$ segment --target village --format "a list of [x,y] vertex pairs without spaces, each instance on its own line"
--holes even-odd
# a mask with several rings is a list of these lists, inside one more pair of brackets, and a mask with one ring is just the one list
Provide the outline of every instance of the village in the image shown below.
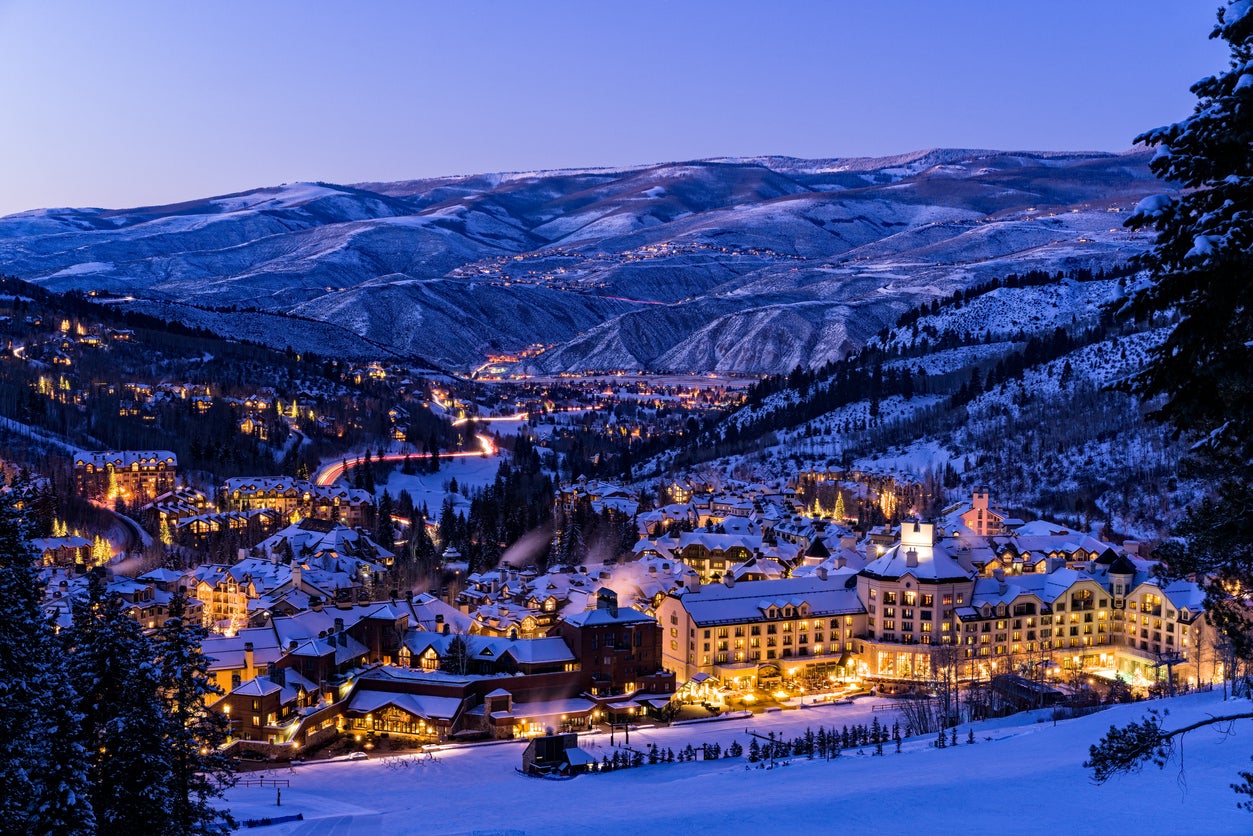
[[[835,473],[807,474],[780,484],[711,484],[694,477],[664,487],[669,503],[655,506],[626,485],[583,477],[561,485],[551,498],[557,518],[573,520],[576,509],[629,521],[636,538],[630,547],[600,548],[577,563],[507,561],[473,571],[454,546],[445,547],[424,592],[400,586],[397,559],[405,541],[377,542],[378,498],[341,478],[331,485],[293,478],[232,477],[215,490],[224,511],[206,513],[206,496],[182,484],[174,455],[166,451],[113,451],[75,459],[76,484],[89,496],[125,495],[141,502],[157,535],[178,528],[192,544],[216,527],[234,528],[240,546],[232,560],[125,574],[125,560],[104,560],[111,590],[146,631],[161,628],[172,597],[181,590],[211,634],[202,645],[220,694],[210,706],[231,720],[231,748],[245,759],[280,761],[375,748],[521,738],[786,707],[868,694],[929,697],[937,713],[915,723],[925,732],[946,717],[982,718],[1025,708],[1099,703],[1114,694],[1182,693],[1223,680],[1225,658],[1206,621],[1201,590],[1189,582],[1160,583],[1152,556],[1136,542],[1109,543],[1060,524],[1010,517],[984,485],[934,517],[857,528],[858,508],[908,502],[919,487]],[[49,612],[67,624],[89,570],[101,562],[86,537],[38,538]]]

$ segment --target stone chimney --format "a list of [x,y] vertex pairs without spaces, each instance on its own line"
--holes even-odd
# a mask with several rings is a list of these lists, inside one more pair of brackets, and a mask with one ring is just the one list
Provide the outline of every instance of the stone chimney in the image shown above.
[[334,620],[334,632],[339,633],[344,630],[344,621],[342,617],[336,617]]
[[731,575],[731,571],[729,568],[724,576],[722,576],[722,583],[728,590],[735,585],[735,577]]
[[617,617],[619,606],[617,593],[607,587],[603,587],[597,591],[596,602],[596,609],[608,611],[612,617]]
[[298,560],[293,560],[291,571],[291,584],[294,589],[298,589],[302,582],[302,567]]
[[823,566],[819,566],[815,568],[815,573],[819,580],[824,581],[828,581],[828,571],[827,567]]
[[911,548],[905,552],[906,562],[906,566],[909,568],[915,568],[919,566],[918,558],[918,554],[916,550]]

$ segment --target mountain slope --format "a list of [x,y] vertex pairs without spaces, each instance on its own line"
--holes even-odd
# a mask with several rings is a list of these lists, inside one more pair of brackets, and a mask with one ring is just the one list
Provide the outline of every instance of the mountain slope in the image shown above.
[[[775,372],[841,357],[913,305],[1010,272],[1110,268],[1143,249],[1146,240],[1122,230],[1121,222],[1140,197],[1160,190],[1142,154],[1031,153],[941,149],[877,159],[800,160],[777,157],[711,160],[627,168],[479,175],[351,186],[298,183],[160,207],[38,210],[0,218],[0,269],[54,290],[97,290],[176,313],[190,306],[296,313],[363,336],[360,354],[378,352],[368,340],[457,368],[474,368],[488,352],[507,352],[536,342],[555,346],[529,362],[534,370],[553,372],[603,368],[699,371]],[[331,352],[317,331],[276,328],[268,338],[276,344]]]

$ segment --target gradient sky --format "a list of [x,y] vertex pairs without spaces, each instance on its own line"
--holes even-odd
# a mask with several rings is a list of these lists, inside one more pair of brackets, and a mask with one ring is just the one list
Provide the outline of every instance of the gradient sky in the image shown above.
[[1218,0],[851,0],[683,2],[584,0],[580,2],[330,2],[270,0],[187,2],[0,0],[0,214],[53,205],[124,207],[175,201],[300,180],[355,182],[492,171],[659,162],[718,156],[776,154],[809,157],[883,155],[936,146],[1033,150],[1124,150],[1140,131],[1177,120],[1192,111],[1191,83],[1225,65],[1223,45],[1207,40]]

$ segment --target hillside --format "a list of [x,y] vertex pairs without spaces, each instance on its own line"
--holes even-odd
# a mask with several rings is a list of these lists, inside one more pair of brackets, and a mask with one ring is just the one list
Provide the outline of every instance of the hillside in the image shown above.
[[1115,322],[1108,311],[1132,278],[1034,276],[988,283],[914,309],[874,336],[858,355],[813,373],[766,379],[743,408],[714,423],[691,445],[664,453],[635,474],[645,482],[664,474],[711,468],[736,479],[778,479],[809,469],[856,469],[925,483],[933,498],[931,511],[967,496],[972,485],[993,485],[998,502],[1026,513],[1149,540],[1163,536],[1197,492],[1198,485],[1175,474],[1181,448],[1166,429],[1147,420],[1148,406],[1114,386],[1146,362],[1147,352],[1164,338],[1166,323]]
[[473,369],[487,357],[542,342],[551,349],[526,361],[529,369],[546,373],[595,369],[775,372],[841,359],[913,306],[1010,272],[1104,269],[1123,263],[1147,242],[1121,228],[1127,213],[1143,196],[1162,190],[1147,168],[1147,151],[1118,154],[1016,153],[947,149],[876,159],[799,160],[787,158],[720,159],[631,168],[512,173],[350,186],[298,183],[165,206],[128,209],[41,209],[0,218],[0,270],[56,291],[81,288],[116,295],[124,304],[205,325],[200,309],[290,314],[327,323],[325,330],[278,319],[218,317],[211,326],[228,334],[325,354],[369,355],[389,350],[455,369]]
[[[266,829],[274,833],[426,833],[436,821],[443,833],[585,834],[593,817],[598,834],[635,834],[652,829],[693,834],[733,834],[769,831],[785,820],[789,833],[822,834],[838,829],[939,833],[961,829],[1028,834],[1107,833],[1126,826],[1128,799],[1139,799],[1168,833],[1247,834],[1252,814],[1236,808],[1239,797],[1227,787],[1248,764],[1248,720],[1239,721],[1229,736],[1212,727],[1188,735],[1184,760],[1114,780],[1104,786],[1094,785],[1082,765],[1089,748],[1112,725],[1139,719],[1150,703],[1114,706],[1096,715],[1053,723],[1039,712],[961,726],[958,746],[937,750],[929,738],[907,738],[900,753],[848,750],[832,761],[799,756],[771,769],[749,766],[745,757],[645,766],[562,782],[525,778],[517,773],[524,742],[433,751],[432,755],[372,756],[369,760],[306,764],[274,774],[285,782],[281,808],[274,807],[274,787],[236,787],[228,793],[232,813],[242,819],[300,813],[305,820]],[[653,744],[678,751],[687,744],[748,745],[748,731],[790,739],[820,728],[897,719],[891,700],[862,699],[852,706],[822,706],[754,716],[746,720],[631,730],[631,748],[645,751]],[[1247,710],[1248,701],[1222,702],[1220,691],[1155,702],[1150,707],[1168,708],[1172,728],[1216,714]],[[580,737],[580,746],[599,758],[612,752],[606,733]],[[639,803],[604,804],[606,796],[636,799]],[[964,743],[973,729],[977,745]]]

